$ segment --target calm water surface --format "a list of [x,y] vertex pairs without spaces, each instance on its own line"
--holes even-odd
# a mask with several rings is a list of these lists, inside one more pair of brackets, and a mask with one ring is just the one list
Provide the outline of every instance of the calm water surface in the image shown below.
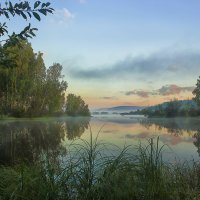
[[58,118],[42,121],[31,120],[7,121],[0,121],[0,164],[11,165],[21,161],[35,162],[40,158],[43,153],[50,152],[56,155],[65,154],[70,143],[79,138],[89,140],[91,130],[94,138],[101,128],[99,135],[99,141],[114,144],[122,148],[125,145],[131,145],[135,146],[139,144],[139,142],[146,143],[147,139],[150,138],[159,136],[160,140],[160,144],[167,144],[168,147],[165,148],[165,159],[170,160],[178,159],[181,160],[199,160],[200,150],[200,118],[194,118],[150,119],[140,116],[99,115],[88,118],[80,117],[72,118],[66,117]]

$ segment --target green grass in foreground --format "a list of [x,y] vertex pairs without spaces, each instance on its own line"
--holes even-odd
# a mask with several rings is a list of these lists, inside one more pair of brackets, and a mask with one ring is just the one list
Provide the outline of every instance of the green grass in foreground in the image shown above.
[[98,143],[97,138],[93,140],[91,136],[90,142],[85,141],[81,144],[75,145],[63,162],[48,155],[43,155],[43,160],[33,166],[24,165],[22,164],[13,168],[9,167],[0,167],[0,199],[7,199],[50,200],[73,200],[71,199],[90,200],[96,199],[103,200],[160,200],[196,200],[200,199],[200,167],[198,163],[186,164],[175,164],[173,165],[165,163],[162,159],[162,154],[163,146],[159,147],[159,137],[157,140],[149,139],[147,146],[139,145],[137,148],[137,153],[133,155],[129,153],[129,147],[124,148],[118,155],[112,156],[106,156],[103,151],[107,146]]

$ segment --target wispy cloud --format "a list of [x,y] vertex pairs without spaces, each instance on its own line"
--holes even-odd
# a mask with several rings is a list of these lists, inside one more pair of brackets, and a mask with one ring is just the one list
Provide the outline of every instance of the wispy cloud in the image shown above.
[[116,100],[118,98],[114,96],[103,96],[105,97],[100,97],[100,99],[111,100]]
[[76,16],[67,9],[68,8],[63,8],[61,11],[62,14],[63,12],[63,15],[66,19],[70,19],[75,17]]
[[83,4],[87,2],[87,0],[79,0],[80,3]]
[[75,14],[70,11],[70,10],[66,8],[61,8],[63,9],[56,9],[54,14],[51,18],[50,21],[51,19],[51,23],[52,22],[63,25],[66,24],[68,24],[70,20],[74,19],[75,18]]
[[140,77],[145,79],[152,80],[156,77],[156,78],[169,77],[185,76],[186,73],[188,77],[189,76],[193,76],[200,73],[200,52],[196,51],[189,51],[191,52],[186,51],[176,52],[171,53],[165,52],[161,52],[145,57],[146,56],[133,57],[129,56],[122,60],[110,65],[98,67],[90,67],[90,69],[84,69],[77,66],[69,69],[69,74],[75,78],[90,79],[104,79],[113,78],[124,79],[128,77],[132,78],[135,77]]
[[130,96],[131,95],[135,95],[145,98],[150,97],[148,96],[152,93],[151,92],[142,90],[132,90],[134,91],[129,91],[125,92],[125,95]]
[[141,90],[135,90],[123,92],[128,96],[133,95],[141,96],[139,97],[147,98],[151,95],[157,95],[164,96],[173,95],[177,95],[183,92],[191,92],[195,89],[194,88],[193,86],[183,87],[173,84],[169,85],[162,86],[161,88],[160,88],[156,90],[149,91]]
[[159,95],[167,96],[168,95],[180,94],[182,92],[192,92],[194,89],[195,88],[191,86],[187,87],[181,87],[174,84],[170,85],[163,86],[157,91]]

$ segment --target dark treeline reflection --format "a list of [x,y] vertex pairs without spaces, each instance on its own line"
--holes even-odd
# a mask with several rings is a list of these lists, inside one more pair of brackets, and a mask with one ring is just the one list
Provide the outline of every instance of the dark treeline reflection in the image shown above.
[[71,117],[73,118],[69,118],[65,123],[66,132],[66,136],[68,140],[73,140],[80,137],[85,131],[85,129],[88,129],[89,125],[90,118],[88,117]]
[[65,138],[72,140],[76,138],[81,136],[88,127],[89,123],[89,118],[85,118],[83,119],[74,120],[72,119],[46,122],[32,121],[20,122],[8,122],[0,123],[0,164],[7,165],[13,165],[25,162],[29,164],[34,163],[38,161],[45,155],[50,155],[56,157],[63,154],[67,153],[66,149],[62,144]]
[[183,135],[184,132],[187,132],[189,135],[192,134],[197,131],[200,130],[200,119],[190,118],[147,118],[149,119],[140,120],[140,124],[144,126],[144,127],[148,129],[154,126],[159,130],[166,129],[168,133],[173,135],[175,136],[179,136]]
[[193,142],[197,149],[197,151],[200,157],[200,129],[197,131],[196,131],[194,135],[193,134],[193,138],[196,140]]

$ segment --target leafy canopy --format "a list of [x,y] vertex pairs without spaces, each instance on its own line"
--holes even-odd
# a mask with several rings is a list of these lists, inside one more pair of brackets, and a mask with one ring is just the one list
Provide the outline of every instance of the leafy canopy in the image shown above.
[[197,79],[196,87],[193,92],[194,96],[195,96],[194,99],[197,103],[199,106],[200,104],[200,76],[199,79]]
[[[11,1],[5,0],[4,2],[0,4],[0,18],[4,17],[10,21],[13,17],[18,16],[27,21],[28,19],[33,18],[37,19],[39,22],[41,19],[41,15],[45,16],[50,13],[51,14],[55,10],[51,7],[51,3],[50,2],[46,2],[36,1],[32,4],[30,2],[26,1],[20,1],[17,3],[12,3]],[[32,28],[30,23],[19,33],[12,32],[14,33],[10,34],[9,35],[7,23],[5,22],[0,22],[0,42],[5,42],[12,39],[13,42],[17,42],[20,39],[25,40],[23,39],[31,38],[35,35],[34,31],[37,31],[37,28]]]
[[63,108],[65,103],[65,92],[67,88],[67,83],[64,79],[62,72],[62,66],[57,63],[54,64],[48,68],[46,68],[43,59],[43,55],[41,52],[35,53],[32,48],[30,43],[26,40],[19,41],[20,45],[6,44],[2,47],[0,47],[4,53],[5,58],[4,59],[11,62],[0,62],[0,115],[12,116],[19,117],[24,117],[29,116],[29,117],[49,115],[53,115],[58,114],[63,112]]
[[79,96],[72,94],[68,94],[67,98],[66,107],[66,114],[72,116],[90,116],[90,112],[87,104],[85,104],[84,100]]

